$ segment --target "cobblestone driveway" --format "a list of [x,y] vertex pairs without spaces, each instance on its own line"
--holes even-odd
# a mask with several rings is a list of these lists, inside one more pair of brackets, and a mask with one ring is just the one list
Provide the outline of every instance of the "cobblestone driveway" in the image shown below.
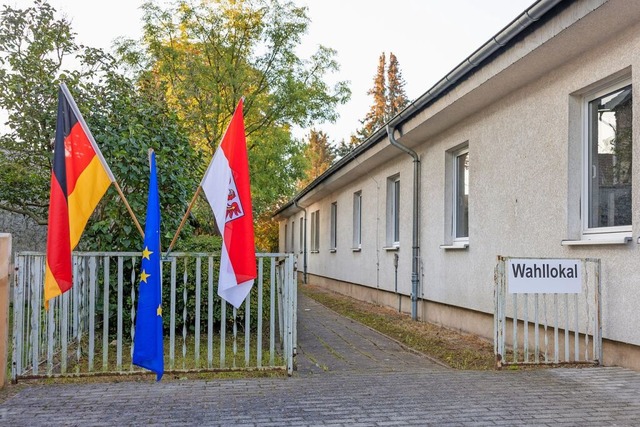
[[0,405],[0,425],[16,426],[57,425],[190,425],[276,426],[353,426],[542,425],[640,425],[640,373],[619,368],[554,369],[476,372],[456,371],[438,365],[423,357],[404,350],[400,346],[365,327],[337,315],[301,295],[299,307],[299,337],[298,370],[292,378],[267,378],[242,380],[135,382],[29,386]]

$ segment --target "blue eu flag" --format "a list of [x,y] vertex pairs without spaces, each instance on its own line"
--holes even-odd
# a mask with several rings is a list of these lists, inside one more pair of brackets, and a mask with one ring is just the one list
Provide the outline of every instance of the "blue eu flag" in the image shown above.
[[144,247],[142,255],[137,312],[134,343],[133,364],[151,370],[157,374],[157,381],[161,380],[164,370],[163,347],[163,330],[161,297],[160,250],[160,212],[157,181],[155,153],[150,149],[150,172],[148,201],[145,226]]

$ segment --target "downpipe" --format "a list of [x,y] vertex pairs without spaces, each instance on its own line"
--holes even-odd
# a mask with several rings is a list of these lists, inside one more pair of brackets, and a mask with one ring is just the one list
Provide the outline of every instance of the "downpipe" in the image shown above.
[[412,234],[412,269],[411,280],[412,284],[411,299],[411,312],[412,320],[417,320],[417,299],[419,283],[419,253],[420,249],[419,244],[419,203],[420,181],[420,160],[418,154],[413,150],[403,145],[396,140],[394,136],[395,129],[395,125],[386,124],[386,128],[389,140],[392,145],[411,156],[414,164],[413,189],[413,198],[412,205],[413,209]]
[[401,313],[401,307],[402,297],[403,296],[398,293],[398,271],[399,257],[397,253],[394,253],[394,261],[395,281],[395,292],[398,297],[398,312]]

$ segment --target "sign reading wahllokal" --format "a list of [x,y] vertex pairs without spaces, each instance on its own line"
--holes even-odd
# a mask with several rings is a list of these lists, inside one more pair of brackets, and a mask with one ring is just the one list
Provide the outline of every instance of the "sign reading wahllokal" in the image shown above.
[[507,270],[508,268],[508,285],[509,293],[580,293],[582,286],[582,273],[580,264],[580,260],[570,259],[514,259],[508,259]]

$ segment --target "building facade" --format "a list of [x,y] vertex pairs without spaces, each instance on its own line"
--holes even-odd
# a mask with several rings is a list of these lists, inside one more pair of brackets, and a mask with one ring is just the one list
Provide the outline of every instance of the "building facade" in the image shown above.
[[640,369],[640,259],[640,171],[636,172],[640,157],[640,108],[634,89],[640,87],[640,2],[621,0],[539,0],[375,134],[335,164],[278,211],[281,250],[298,254],[298,271],[308,281],[357,298],[398,308],[422,320],[493,339],[494,272],[497,256],[547,258],[596,258],[601,260],[603,363]]

